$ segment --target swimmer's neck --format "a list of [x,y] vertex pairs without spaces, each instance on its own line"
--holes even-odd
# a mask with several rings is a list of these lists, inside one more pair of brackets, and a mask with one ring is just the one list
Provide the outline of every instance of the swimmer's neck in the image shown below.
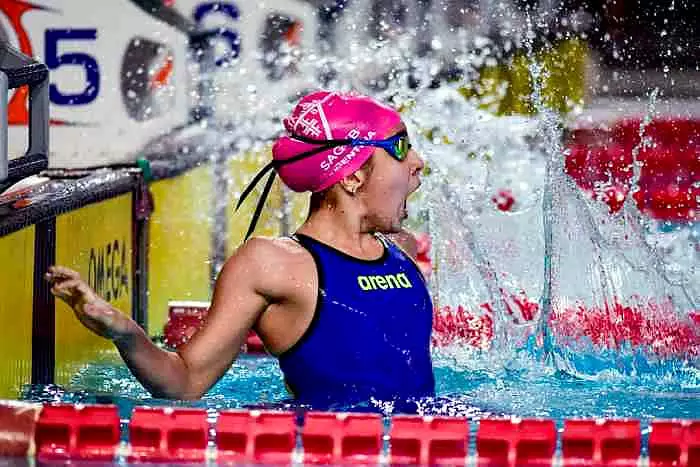
[[356,256],[365,256],[365,252],[371,256],[376,253],[378,244],[374,234],[378,229],[360,212],[353,212],[352,208],[344,208],[328,206],[323,206],[311,213],[302,226],[298,229],[299,233],[307,235],[346,251],[354,252]]

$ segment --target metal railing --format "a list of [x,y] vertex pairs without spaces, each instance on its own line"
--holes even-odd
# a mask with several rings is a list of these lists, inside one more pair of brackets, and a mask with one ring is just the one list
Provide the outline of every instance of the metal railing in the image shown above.
[[7,75],[2,71],[0,71],[0,182],[6,180],[8,177],[8,102],[9,81]]
[[[49,136],[49,73],[46,65],[35,60],[4,42],[0,42],[0,184],[6,185],[48,168]],[[8,91],[22,87],[29,86],[28,125],[28,143],[26,152],[23,156],[9,161],[8,146]]]

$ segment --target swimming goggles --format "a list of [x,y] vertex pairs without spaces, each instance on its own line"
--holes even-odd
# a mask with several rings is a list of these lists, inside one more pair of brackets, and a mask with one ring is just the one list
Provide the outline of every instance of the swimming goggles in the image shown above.
[[[395,135],[383,140],[356,139],[346,139],[316,140],[299,135],[294,135],[291,137],[303,142],[311,144],[319,144],[325,146],[323,150],[338,146],[370,146],[382,148],[391,156],[399,161],[405,160],[412,146],[409,140],[407,131],[403,130]],[[294,161],[299,160],[295,156]]]
[[316,140],[292,133],[291,138],[310,144],[320,145],[318,147],[284,160],[274,160],[263,167],[243,191],[236,206],[236,212],[266,173],[272,171],[266,182],[262,193],[255,210],[244,241],[248,239],[255,229],[265,203],[273,184],[276,174],[274,169],[312,156],[332,148],[340,146],[369,146],[382,148],[392,157],[398,161],[402,161],[406,159],[412,146],[409,140],[407,131],[403,130],[395,135],[382,140],[374,140],[353,138],[345,139]]

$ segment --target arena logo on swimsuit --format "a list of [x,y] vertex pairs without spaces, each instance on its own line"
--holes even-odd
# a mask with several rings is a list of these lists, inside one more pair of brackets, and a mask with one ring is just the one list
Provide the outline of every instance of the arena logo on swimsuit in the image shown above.
[[405,273],[400,273],[396,274],[362,276],[357,277],[358,284],[363,291],[370,291],[379,289],[384,290],[398,288],[412,288],[412,284]]

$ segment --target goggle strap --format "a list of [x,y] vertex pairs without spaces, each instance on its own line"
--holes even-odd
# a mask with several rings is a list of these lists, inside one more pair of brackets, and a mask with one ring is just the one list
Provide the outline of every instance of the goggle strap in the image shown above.
[[[374,140],[369,140],[360,138],[344,139],[315,140],[301,135],[293,134],[289,136],[292,138],[309,144],[322,145],[326,146],[326,148],[344,145],[352,145],[350,146],[362,145],[369,142],[377,142]],[[408,132],[404,130],[387,139],[387,140],[399,136],[407,136]]]
[[317,148],[297,155],[288,159],[272,161],[263,167],[255,176],[243,191],[236,205],[236,212],[245,200],[251,193],[266,173],[272,169],[272,172],[266,183],[257,205],[252,219],[245,237],[244,241],[248,239],[255,229],[262,210],[273,184],[276,174],[276,167],[292,163],[319,153],[333,147],[328,145],[323,147]]
[[302,153],[285,160],[278,160],[273,162],[276,166],[280,166],[295,162],[327,150],[340,145],[340,144],[336,145],[327,145],[308,151]]
[[270,174],[262,192],[260,199],[259,199],[248,229],[244,238],[244,243],[254,231],[258,221],[267,198],[270,192],[274,182],[276,175],[276,171],[272,170]]
[[238,210],[242,204],[262,178],[269,170],[274,169],[278,166],[289,164],[324,151],[328,149],[328,147],[322,147],[324,148],[319,148],[296,155],[286,160],[278,160],[272,161],[262,168],[246,187],[242,193],[236,206],[236,210]]
[[236,211],[238,210],[244,201],[249,195],[265,174],[270,170],[274,168],[274,161],[269,163],[260,170],[246,187],[242,193],[237,203],[236,207]]
[[308,144],[321,145],[326,146],[326,148],[344,145],[349,145],[354,140],[348,139],[337,139],[321,140],[317,140],[301,135],[295,134],[291,134],[290,137],[297,140]]

